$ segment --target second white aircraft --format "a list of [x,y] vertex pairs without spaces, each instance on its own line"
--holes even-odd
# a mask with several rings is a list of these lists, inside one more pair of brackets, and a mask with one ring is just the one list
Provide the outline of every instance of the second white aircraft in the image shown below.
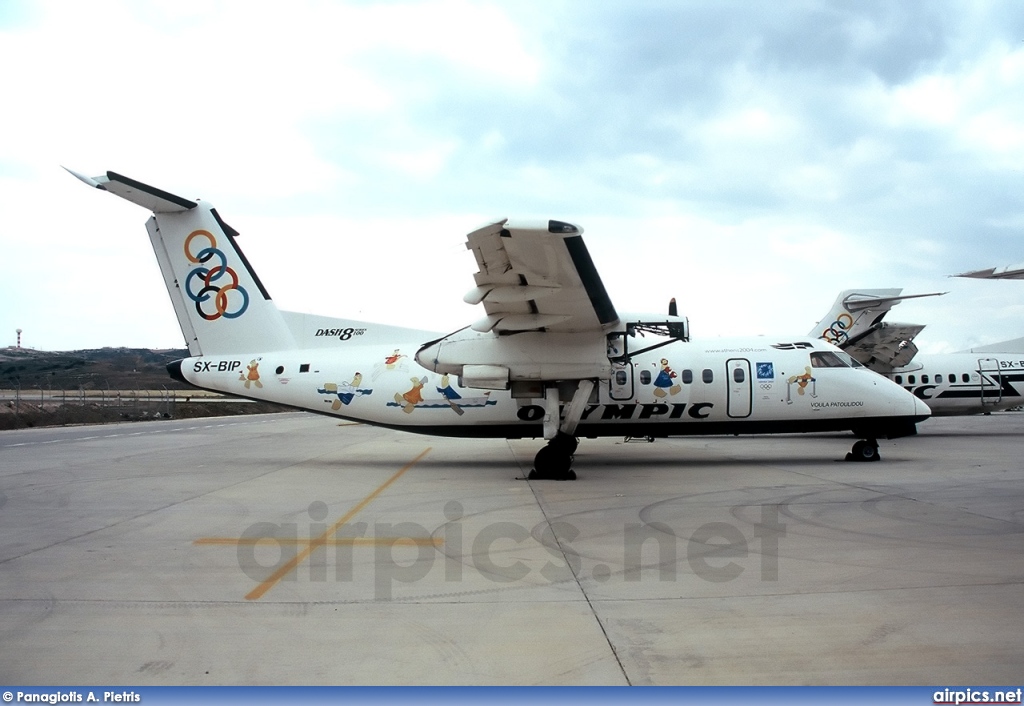
[[927,403],[935,416],[968,415],[1004,410],[1024,404],[1024,339],[1016,339],[950,354],[919,354],[914,338],[924,329],[924,325],[883,321],[890,308],[903,300],[940,294],[901,295],[901,288],[848,290],[840,293],[831,310],[811,334],[838,346],[864,365],[887,377]]

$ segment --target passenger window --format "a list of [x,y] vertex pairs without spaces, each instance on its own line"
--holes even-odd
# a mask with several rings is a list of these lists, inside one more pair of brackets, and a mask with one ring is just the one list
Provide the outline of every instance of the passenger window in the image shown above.
[[741,383],[745,381],[745,371],[741,368],[735,368],[733,371],[733,378],[736,383]]
[[640,381],[642,385],[647,385],[651,383],[652,377],[651,372],[647,370],[643,370],[640,374]]
[[917,383],[916,382],[916,376],[912,375],[908,375],[908,383],[912,385]]
[[712,369],[704,369],[702,372],[702,379],[704,383],[712,383],[714,378]]
[[929,381],[929,377],[927,374],[923,374],[922,377],[922,383],[927,384]]
[[309,372],[310,364],[306,363],[304,364],[300,364],[300,368],[299,372],[301,373],[305,373]]
[[615,381],[616,385],[620,386],[624,386],[627,384],[628,378],[626,371],[622,370],[618,370],[615,374]]
[[956,382],[956,378],[954,374],[949,374],[948,377],[948,382],[950,383],[954,383]]
[[692,370],[688,369],[684,369],[682,372],[682,380],[683,384],[692,384],[693,380],[693,374]]
[[894,379],[894,380],[897,384],[901,384],[903,383],[903,379],[901,375],[896,375]]
[[965,384],[966,383],[970,381],[970,378],[969,374],[965,373],[963,374],[962,375],[962,380]]

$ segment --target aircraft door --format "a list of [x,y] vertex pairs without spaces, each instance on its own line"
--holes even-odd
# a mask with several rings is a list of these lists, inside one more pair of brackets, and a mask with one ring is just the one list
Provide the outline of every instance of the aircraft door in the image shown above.
[[978,370],[981,378],[980,391],[982,405],[994,405],[1002,402],[1002,372],[997,358],[979,358],[978,363]]
[[752,387],[750,362],[746,359],[730,359],[726,361],[728,393],[727,400],[727,415],[732,418],[744,418],[750,416],[752,407]]
[[611,378],[609,384],[609,395],[612,400],[632,400],[634,395],[633,363],[628,363],[617,363],[613,364]]

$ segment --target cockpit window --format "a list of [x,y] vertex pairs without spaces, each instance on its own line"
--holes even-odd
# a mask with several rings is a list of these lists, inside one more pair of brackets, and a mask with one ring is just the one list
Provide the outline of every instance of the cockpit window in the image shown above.
[[846,362],[850,367],[855,368],[861,368],[865,367],[859,361],[848,354],[844,352],[837,352],[836,355]]
[[829,351],[816,351],[809,354],[812,368],[842,368],[851,367],[849,363],[844,360],[839,354]]

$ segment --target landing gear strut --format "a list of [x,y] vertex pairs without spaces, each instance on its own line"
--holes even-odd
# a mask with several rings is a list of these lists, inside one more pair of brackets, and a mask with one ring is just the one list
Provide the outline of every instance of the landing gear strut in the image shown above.
[[845,461],[862,462],[874,462],[880,460],[878,445],[875,439],[858,440],[853,446],[851,451],[845,457]]
[[576,480],[576,474],[571,468],[578,442],[575,432],[594,386],[594,380],[580,380],[564,415],[560,417],[560,406],[559,391],[554,384],[545,390],[544,438],[549,440],[547,445],[540,449],[534,458],[534,468],[528,475],[528,480]]
[[536,455],[534,461],[534,468],[528,475],[528,480],[576,480],[576,474],[571,468],[574,453],[578,445],[578,441],[575,437],[560,433],[556,437],[550,440],[547,445],[541,448]]

